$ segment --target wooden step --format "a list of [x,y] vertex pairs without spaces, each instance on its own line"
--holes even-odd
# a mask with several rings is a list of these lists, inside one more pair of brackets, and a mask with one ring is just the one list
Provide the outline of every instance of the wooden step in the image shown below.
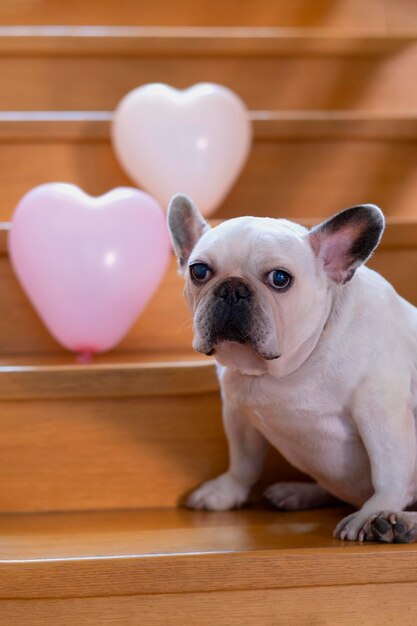
[[358,545],[333,540],[331,534],[336,522],[347,512],[343,508],[298,513],[248,510],[222,513],[198,513],[181,510],[154,510],[134,512],[51,515],[13,515],[0,517],[0,623],[16,626],[79,624],[165,624],[172,626],[217,624],[221,626],[286,625],[306,626],[314,623],[343,626],[361,624],[413,624],[417,605],[417,545]]
[[[158,293],[123,342],[111,353],[95,357],[91,365],[79,365],[74,355],[64,352],[49,335],[18,285],[12,272],[6,252],[6,228],[0,230],[0,417],[0,472],[4,472],[6,488],[0,491],[0,512],[20,512],[176,506],[194,486],[224,470],[227,464],[226,443],[221,424],[221,411],[217,380],[212,359],[193,353],[191,346],[192,323],[182,295],[183,283],[177,273],[174,259]],[[299,475],[284,462],[276,452],[271,454],[265,476],[280,475],[294,478]]]
[[[184,330],[184,321],[191,320],[183,301],[181,280],[177,275],[174,261],[160,289],[129,335],[114,352],[96,358],[91,365],[78,365],[74,356],[66,353],[51,339],[16,282],[6,252],[6,227],[0,230],[0,403],[0,471],[5,486],[0,492],[0,512],[58,511],[150,507],[175,507],[199,483],[223,471],[227,464],[226,442],[222,428],[220,399],[212,360],[191,353],[191,324]],[[373,257],[371,264],[393,282],[401,294],[417,304],[417,285],[410,267],[417,266],[417,222],[398,222],[389,225],[380,248]],[[272,450],[262,479],[253,499],[258,500],[265,485],[278,479],[297,479],[301,476]]]
[[[196,355],[191,351],[192,335],[192,320],[183,296],[183,279],[178,275],[176,262],[173,257],[171,263],[159,289],[127,336],[109,356],[104,355],[96,357],[96,362],[106,365],[109,359],[114,364],[122,362],[131,363],[140,353],[147,363],[166,361],[193,361],[196,357],[207,363],[212,361]],[[19,285],[13,272],[7,252],[7,235],[10,224],[0,224],[0,356],[4,365],[11,365],[10,359],[20,359],[15,364],[29,366],[37,356],[57,359],[56,365],[73,365],[76,357],[68,356],[46,331]],[[389,219],[381,244],[369,262],[370,266],[378,271],[391,282],[402,296],[417,305],[417,284],[409,268],[417,264],[417,221]],[[298,218],[300,222],[309,227],[322,219],[318,218]]]
[[415,74],[417,62],[417,27],[410,26],[390,33],[383,29],[350,28],[344,29],[249,27],[187,27],[105,26],[101,27],[63,26],[1,26],[0,32],[0,107],[4,110],[35,109],[39,110],[112,109],[128,91],[141,84],[152,82],[165,82],[181,89],[198,82],[217,82],[228,86],[239,94],[251,109],[295,110],[306,109],[356,109],[380,111],[405,111],[417,107],[417,86],[408,78]]
[[0,55],[77,56],[85,55],[109,57],[124,55],[159,57],[174,56],[205,57],[247,57],[323,55],[328,56],[354,56],[383,55],[400,51],[409,45],[417,43],[417,28],[391,32],[385,30],[305,28],[256,27],[160,26],[1,26],[0,27]]
[[[250,158],[239,180],[216,214],[220,218],[248,214],[292,217],[303,216],[327,216],[344,207],[365,202],[379,203],[388,216],[414,217],[417,204],[417,180],[414,175],[416,162],[417,118],[413,111],[403,114],[383,114],[342,111],[277,112],[255,111],[251,113],[254,126],[255,141]],[[131,184],[116,161],[109,140],[111,112],[3,112],[0,117],[0,220],[8,220],[20,197],[32,187],[44,182],[65,181],[77,184],[93,195],[103,193],[116,186]]]
[[230,0],[226,3],[221,0],[177,0],[174,5],[170,0],[155,0],[147,3],[134,0],[74,0],[70,3],[49,0],[33,1],[2,0],[0,7],[0,24],[41,25],[47,24],[78,25],[120,25],[131,24],[135,25],[220,26],[228,25],[301,27],[312,26],[380,29],[388,32],[403,28],[417,27],[417,13],[414,3],[404,0],[369,0],[365,3],[357,0],[340,0],[336,3],[330,3],[326,0],[316,0],[312,3],[301,0],[273,0],[245,0]]

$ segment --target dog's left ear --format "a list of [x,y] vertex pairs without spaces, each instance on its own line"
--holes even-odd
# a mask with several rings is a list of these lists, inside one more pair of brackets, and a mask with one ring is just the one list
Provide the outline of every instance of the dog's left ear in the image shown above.
[[313,228],[308,235],[313,250],[318,258],[322,261],[324,270],[333,281],[343,284],[351,279],[356,269],[368,259],[378,244],[382,235],[385,223],[383,213],[377,206],[370,204],[357,206],[344,210],[328,220]]
[[168,225],[174,250],[178,258],[180,272],[184,271],[186,264],[191,253],[197,242],[204,232],[210,229],[209,225],[204,219],[190,198],[183,194],[177,194],[171,200],[168,208],[167,217]]

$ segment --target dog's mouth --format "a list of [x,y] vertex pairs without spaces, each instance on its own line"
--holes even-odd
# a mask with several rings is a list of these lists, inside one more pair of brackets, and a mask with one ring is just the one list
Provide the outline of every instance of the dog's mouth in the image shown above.
[[246,374],[253,375],[259,375],[264,374],[267,370],[267,362],[279,358],[279,355],[262,355],[254,346],[249,343],[241,343],[234,341],[225,340],[215,344],[210,352],[210,354],[215,356],[216,360],[222,365],[236,369]]
[[212,297],[207,298],[196,314],[194,347],[198,351],[210,356],[214,355],[220,363],[234,368],[261,371],[266,371],[266,362],[278,359],[280,354],[272,352],[274,348],[268,346],[267,340],[268,335],[267,322],[250,285],[241,279],[232,277],[224,281],[216,287]]

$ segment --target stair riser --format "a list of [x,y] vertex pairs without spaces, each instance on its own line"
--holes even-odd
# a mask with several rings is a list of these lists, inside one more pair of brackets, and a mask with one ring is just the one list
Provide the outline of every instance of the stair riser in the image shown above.
[[[211,367],[186,370],[186,376],[196,375],[198,379],[181,388],[185,381],[166,372],[159,377],[156,370],[153,375],[137,368],[137,387],[134,382],[135,370],[102,369],[92,366],[86,369],[53,367],[49,370],[38,368],[3,372],[0,407],[0,472],[3,477],[3,488],[0,492],[0,512],[156,507],[176,506],[192,487],[224,470],[227,464],[226,443],[221,424],[221,406]],[[52,365],[62,352],[47,336],[13,278],[7,255],[0,256],[0,300],[4,314],[0,318],[1,353],[6,349],[26,354],[23,361],[29,365],[37,361],[30,353],[55,352],[55,356],[44,357],[43,364]],[[181,297],[181,279],[175,275],[175,264],[173,260],[166,281],[167,288],[161,290],[124,344],[127,349],[136,348],[139,363],[145,346],[150,350],[164,349],[164,341],[170,341],[172,352],[188,348],[184,337],[173,329],[181,327],[179,318],[174,320],[170,312],[178,306],[185,319],[190,318]],[[411,268],[417,265],[417,224],[390,225],[382,245],[372,259],[371,265],[383,273],[405,297],[417,304],[417,285]],[[264,482],[300,477],[275,452],[271,458]],[[17,357],[3,355],[3,362],[18,364]],[[191,332],[188,328],[186,340],[191,342]],[[171,288],[172,297],[166,298]]]
[[[172,350],[189,352],[192,340],[192,320],[182,294],[183,280],[178,274],[176,262],[173,258],[168,272],[154,297],[127,336],[118,346],[118,350],[150,352],[157,355],[158,351],[168,352]],[[20,287],[10,265],[9,258],[0,252],[0,300],[1,304],[0,327],[0,355],[42,353],[62,353],[62,349],[49,334]]]
[[[371,579],[367,585],[336,585],[332,586],[279,589],[266,588],[262,590],[217,591],[209,593],[136,595],[93,598],[65,598],[54,600],[46,598],[38,600],[4,600],[0,602],[0,615],[7,624],[13,626],[35,626],[52,624],[58,626],[76,623],[85,626],[97,626],[97,616],[104,616],[108,623],[155,625],[183,626],[191,623],[203,626],[255,626],[260,623],[269,626],[286,626],[291,623],[300,626],[310,626],[313,622],[326,626],[350,626],[361,623],[365,626],[399,624],[410,626],[414,625],[413,616],[417,610],[417,583],[374,585]],[[273,580],[274,568],[271,568],[271,579]],[[314,568],[313,556],[310,566]],[[277,558],[276,567],[281,566]]]
[[[246,214],[293,217],[302,216],[327,216],[347,206],[370,201],[379,204],[389,216],[413,217],[417,203],[417,180],[414,175],[416,159],[415,131],[408,139],[388,140],[359,136],[352,140],[335,136],[305,139],[301,136],[282,140],[278,137],[257,137],[249,160],[241,176],[215,216],[223,218]],[[22,137],[18,141],[4,140],[0,145],[0,221],[8,220],[21,196],[34,186],[49,181],[68,181],[79,185],[94,196],[103,193],[116,186],[133,184],[122,171],[112,151],[109,139],[91,139],[79,140],[55,138],[44,140]]]
[[[183,279],[178,275],[176,261],[172,259],[169,269],[159,289],[145,310],[124,340],[117,346],[117,351],[150,352],[156,354],[161,351],[190,352],[192,340],[192,318],[182,295]],[[2,313],[0,317],[0,355],[26,355],[44,353],[62,355],[62,349],[50,336],[20,287],[11,267],[9,257],[0,251],[0,301],[2,305]],[[402,296],[417,305],[417,283],[410,268],[417,267],[417,229],[415,224],[405,225],[398,230],[398,242],[393,241],[394,227],[389,226],[381,245],[369,262],[369,266],[378,271],[391,282]],[[406,233],[410,239],[405,239]]]
[[296,57],[272,58],[266,53],[257,59],[237,54],[232,58],[223,56],[194,58],[168,53],[161,57],[137,57],[130,55],[97,56],[77,53],[73,56],[16,55],[10,52],[0,57],[1,95],[0,105],[2,110],[79,110],[112,109],[129,90],[148,82],[164,82],[179,88],[185,88],[195,83],[208,81],[226,85],[240,95],[250,109],[294,110],[303,109],[358,109],[378,111],[391,111],[411,110],[417,108],[417,85],[408,79],[416,73],[417,44],[408,45],[391,55],[354,57],[344,56],[336,58],[298,52]]
[[352,0],[341,0],[334,6],[329,6],[328,0],[317,0],[313,3],[307,3],[303,0],[273,0],[261,0],[243,3],[239,0],[230,0],[226,3],[212,0],[200,0],[196,3],[192,3],[187,0],[179,0],[174,4],[169,0],[154,0],[150,3],[139,3],[135,0],[123,0],[119,2],[103,2],[103,0],[75,0],[70,4],[59,2],[36,3],[26,2],[17,3],[13,0],[3,0],[0,10],[1,24],[90,24],[94,26],[98,24],[121,25],[129,24],[148,25],[230,25],[265,26],[270,25],[300,27],[307,26],[361,28],[368,27],[378,29],[411,28],[417,21],[412,13],[410,3],[405,0],[392,0],[382,3],[374,0],[363,3]]
[[[149,397],[76,399],[72,400],[2,401],[0,405],[0,470],[4,484],[0,492],[0,512],[62,511],[149,507],[173,507],[183,502],[186,494],[199,483],[218,474],[227,467],[226,440],[222,430],[220,400],[217,392],[182,396],[161,396]],[[272,483],[277,477],[290,479],[299,475],[275,454],[270,461],[266,480]]]

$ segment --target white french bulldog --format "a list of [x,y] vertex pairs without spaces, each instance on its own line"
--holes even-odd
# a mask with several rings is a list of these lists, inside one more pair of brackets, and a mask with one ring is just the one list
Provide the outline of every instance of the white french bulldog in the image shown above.
[[186,278],[185,295],[194,316],[196,351],[215,356],[220,365],[219,374],[223,403],[224,424],[229,446],[230,462],[228,471],[192,492],[187,504],[196,509],[224,510],[239,506],[247,499],[250,489],[260,476],[268,443],[273,445],[291,464],[314,479],[315,483],[277,483],[268,488],[265,495],[278,509],[295,510],[322,506],[337,498],[360,509],[337,524],[334,536],[339,539],[413,543],[417,536],[417,513],[403,510],[417,501],[416,436],[417,380],[417,309],[400,297],[379,274],[362,265],[375,249],[384,229],[383,213],[374,205],[353,206],[310,230],[284,219],[239,217],[210,228],[188,196],[176,195],[169,206],[168,223],[181,271]]

